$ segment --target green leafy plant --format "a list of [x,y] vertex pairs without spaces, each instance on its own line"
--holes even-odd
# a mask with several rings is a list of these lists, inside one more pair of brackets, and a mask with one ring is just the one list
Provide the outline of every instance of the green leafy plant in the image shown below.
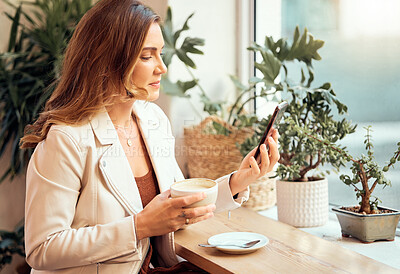
[[293,128],[295,129],[298,134],[306,138],[317,146],[323,146],[328,151],[332,152],[340,157],[341,161],[351,162],[351,176],[343,174],[339,176],[342,182],[355,189],[357,199],[361,199],[359,209],[359,213],[371,214],[372,213],[379,213],[378,204],[381,200],[377,197],[371,195],[378,184],[384,187],[391,186],[391,181],[386,178],[384,174],[389,171],[390,167],[393,167],[396,161],[400,161],[400,142],[397,143],[397,147],[392,156],[382,169],[375,160],[371,132],[371,126],[365,127],[366,133],[364,142],[367,155],[362,155],[358,157],[353,157],[347,152],[345,148],[335,144],[330,140],[319,135],[309,129],[304,129],[297,122],[292,121]]
[[[33,122],[43,108],[53,89],[51,85],[59,75],[64,50],[72,34],[74,27],[83,15],[91,6],[91,0],[37,0],[33,2],[27,2],[22,5],[16,6],[7,1],[5,1],[15,9],[15,14],[4,13],[12,22],[7,52],[0,53],[0,121],[1,125],[0,138],[0,157],[2,156],[7,146],[11,145],[11,160],[9,166],[0,178],[0,183],[8,177],[13,178],[24,171],[32,150],[19,150],[19,141],[23,134],[25,126]],[[22,17],[27,23],[21,24]],[[24,8],[29,7],[29,12]]]
[[210,115],[218,114],[222,109],[222,102],[215,102],[210,99],[194,74],[192,70],[196,69],[196,65],[192,58],[188,54],[194,54],[201,55],[205,54],[199,49],[200,46],[204,46],[204,39],[200,38],[185,37],[182,43],[178,43],[181,39],[182,32],[189,30],[189,20],[193,17],[194,13],[188,16],[181,29],[175,30],[172,25],[172,11],[170,6],[167,11],[167,15],[165,20],[161,27],[165,45],[163,51],[163,61],[168,68],[174,56],[178,58],[184,66],[192,79],[187,81],[180,81],[172,82],[169,77],[168,73],[163,75],[161,83],[162,91],[169,95],[174,96],[190,98],[189,92],[187,92],[196,86],[200,92],[200,99],[204,106],[203,110]]
[[[338,152],[326,150],[324,146],[317,146],[295,130],[289,120],[294,119],[300,127],[314,131],[333,143],[354,132],[356,127],[351,125],[346,119],[335,120],[332,109],[336,107],[338,115],[344,115],[347,111],[347,107],[339,101],[330,83],[325,83],[317,88],[310,87],[315,77],[312,65],[312,60],[321,60],[318,50],[323,46],[324,42],[316,39],[305,29],[301,36],[298,26],[295,28],[292,44],[288,43],[285,37],[275,42],[272,37],[266,37],[264,45],[255,44],[248,49],[261,55],[263,61],[255,64],[257,69],[262,73],[263,77],[250,79],[249,84],[261,85],[257,94],[251,97],[258,97],[275,96],[274,100],[279,101],[278,96],[283,100],[287,101],[289,105],[284,115],[284,120],[278,127],[279,134],[280,154],[279,166],[277,170],[277,177],[291,181],[305,181],[312,180],[324,175],[324,171],[309,177],[310,172],[316,170],[324,164],[329,163],[337,170],[345,163],[339,156]],[[250,149],[256,146],[268,123],[268,119],[262,119],[256,127],[254,136],[245,141],[240,147],[242,154],[247,154]],[[300,82],[296,83],[288,78],[288,63],[297,62],[301,72]]]
[[[238,80],[233,76],[230,77],[234,84],[245,91],[237,97],[238,99],[232,106],[228,106],[226,102],[211,100],[200,83],[200,80],[194,75],[193,70],[197,68],[195,63],[189,54],[201,55],[205,54],[198,48],[205,45],[204,39],[188,37],[181,37],[183,32],[189,30],[189,21],[194,15],[194,13],[188,16],[183,25],[180,29],[174,30],[172,23],[172,12],[169,6],[167,13],[166,19],[161,27],[165,44],[163,52],[164,55],[163,60],[167,68],[171,64],[173,57],[176,56],[187,70],[191,78],[190,80],[186,81],[179,80],[175,82],[171,81],[168,74],[163,75],[161,83],[162,91],[172,96],[191,98],[190,92],[195,86],[200,93],[198,95],[203,106],[203,111],[211,115],[215,115],[220,117],[227,122],[231,123],[231,117],[235,117],[235,126],[239,128],[251,126],[250,119],[254,119],[254,115],[243,114],[244,105],[250,101],[249,99],[245,104],[241,104],[241,100],[246,93],[249,94],[255,88],[254,84],[249,87],[240,84]],[[229,135],[231,132],[222,125],[216,122],[212,123],[213,129],[208,132],[211,134],[218,134]],[[224,119],[224,115],[229,107],[230,109],[228,119]],[[183,42],[178,42],[183,39]]]
[[25,257],[24,240],[24,225],[18,225],[14,231],[8,231],[0,230],[0,270],[5,267],[5,265],[12,262],[12,257],[14,254],[18,254],[21,256]]

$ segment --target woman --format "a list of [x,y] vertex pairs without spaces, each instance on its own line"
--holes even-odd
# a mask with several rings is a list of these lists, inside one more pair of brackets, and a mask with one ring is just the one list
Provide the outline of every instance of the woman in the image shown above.
[[106,0],[100,2],[87,12],[79,23],[67,48],[61,78],[44,111],[33,125],[28,126],[21,148],[35,147],[35,151],[31,158],[27,173],[26,208],[25,226],[26,258],[35,273],[128,273],[149,272],[150,258],[154,266],[175,267],[171,270],[175,272],[182,268],[191,268],[190,264],[179,265],[174,251],[173,232],[187,224],[192,224],[212,217],[214,209],[227,210],[237,208],[248,196],[247,185],[271,170],[279,156],[276,143],[277,135],[269,139],[270,156],[264,144],[261,149],[262,163],[258,165],[253,156],[254,150],[244,159],[238,171],[218,179],[219,191],[217,204],[189,209],[183,207],[205,198],[204,193],[181,198],[169,199],[169,188],[172,182],[184,179],[174,157],[174,141],[168,120],[164,114],[152,101],[158,98],[161,77],[167,70],[160,57],[164,44],[157,15],[135,0]]

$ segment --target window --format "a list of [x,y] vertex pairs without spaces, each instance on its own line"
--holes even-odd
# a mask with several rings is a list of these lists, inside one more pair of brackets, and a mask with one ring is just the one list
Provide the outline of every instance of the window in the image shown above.
[[[343,143],[355,157],[362,153],[366,154],[363,142],[365,133],[364,126],[371,125],[373,130],[372,134],[375,147],[375,157],[381,167],[390,158],[400,139],[400,84],[398,80],[400,73],[400,9],[400,2],[396,0],[379,1],[375,0],[304,0],[300,1],[288,0],[255,0],[256,41],[263,43],[265,35],[271,35],[277,38],[284,37],[291,39],[297,24],[302,31],[305,27],[317,38],[325,41],[325,46],[318,51],[322,57],[322,61],[314,62],[315,75],[314,86],[327,82],[331,82],[338,98],[349,107],[347,119],[351,120],[358,125],[357,132],[351,136],[346,137]],[[383,190],[378,185],[373,194],[380,197],[384,206],[400,209],[400,172],[400,168],[397,163],[396,169],[390,169],[386,177],[392,181],[392,188]],[[357,203],[354,193],[340,181],[337,174],[333,173],[329,176],[329,189],[330,203],[340,205],[345,204],[349,205]],[[296,69],[289,70],[293,79],[300,79],[300,75],[293,74]],[[261,103],[257,102],[257,110]],[[341,172],[347,172],[344,167]]]

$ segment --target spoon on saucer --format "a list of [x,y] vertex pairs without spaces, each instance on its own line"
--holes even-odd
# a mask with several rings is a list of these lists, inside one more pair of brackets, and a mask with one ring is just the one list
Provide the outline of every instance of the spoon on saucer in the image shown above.
[[226,246],[234,246],[242,248],[249,248],[255,245],[261,241],[259,240],[255,240],[243,244],[239,244],[231,243],[214,245],[206,244],[198,244],[199,246],[204,247],[209,247]]

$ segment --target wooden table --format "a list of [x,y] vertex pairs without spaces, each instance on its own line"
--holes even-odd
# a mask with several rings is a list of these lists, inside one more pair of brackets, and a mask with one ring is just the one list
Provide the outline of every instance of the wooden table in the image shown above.
[[[355,252],[344,248],[338,245],[302,231],[289,225],[265,217],[249,209],[240,208],[231,212],[231,217],[229,221],[227,212],[220,213],[208,220],[191,225],[187,228],[175,233],[175,245],[177,254],[196,265],[212,273],[244,273],[248,274],[259,273],[359,273],[400,273],[400,270],[391,267]],[[259,233],[269,238],[269,244],[253,253],[242,255],[232,255],[223,253],[213,248],[200,248],[197,243],[207,243],[208,238],[216,234],[236,231],[242,231]]]

